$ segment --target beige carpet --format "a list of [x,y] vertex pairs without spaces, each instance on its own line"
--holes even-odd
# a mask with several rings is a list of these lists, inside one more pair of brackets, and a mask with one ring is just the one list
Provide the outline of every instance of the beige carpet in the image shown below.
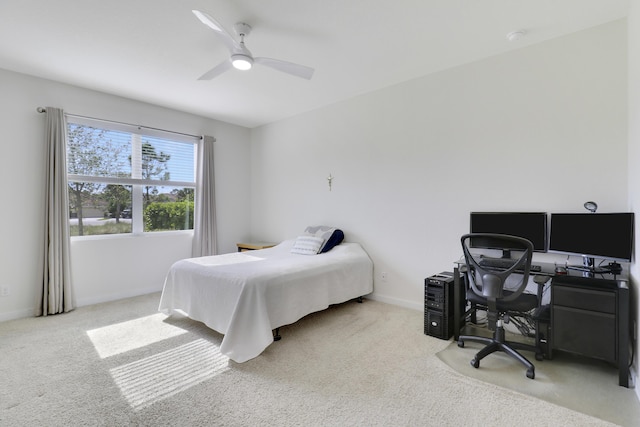
[[222,336],[189,319],[174,316],[167,318],[157,312],[159,293],[78,309],[68,314],[0,323],[0,426],[263,426],[448,426],[503,425],[536,426],[611,426],[606,421],[459,373],[441,361],[436,354],[446,348],[450,342],[423,335],[423,313],[372,301],[346,303],[306,317],[295,324],[282,328],[283,340],[272,344],[261,356],[242,364],[232,363],[217,351]]
[[555,352],[552,360],[536,361],[533,352],[522,352],[536,367],[534,381],[525,376],[526,370],[521,364],[503,353],[496,353],[488,356],[480,362],[480,368],[476,369],[470,365],[470,360],[483,345],[469,342],[461,349],[453,342],[438,354],[439,358],[460,373],[479,380],[495,384],[539,398],[583,413],[589,414],[625,426],[640,426],[640,404],[634,390],[618,386],[618,372],[615,367],[604,362],[564,353]]

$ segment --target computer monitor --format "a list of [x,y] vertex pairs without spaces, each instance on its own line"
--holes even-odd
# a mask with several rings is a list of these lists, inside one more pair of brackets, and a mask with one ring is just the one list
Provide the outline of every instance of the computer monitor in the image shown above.
[[630,262],[632,258],[634,222],[634,214],[629,212],[620,212],[616,213],[552,213],[550,223],[550,234],[549,251],[584,256],[583,268],[579,266],[570,266],[578,269],[586,269],[599,273],[593,264],[593,258],[600,258]]
[[[525,238],[531,241],[536,252],[546,252],[547,248],[547,213],[543,212],[470,212],[470,233],[487,233],[511,235]],[[473,238],[470,242],[470,246],[476,248],[502,249],[504,258],[510,258],[510,250],[514,250],[518,249],[517,247],[509,248],[505,248],[490,239],[480,238]]]

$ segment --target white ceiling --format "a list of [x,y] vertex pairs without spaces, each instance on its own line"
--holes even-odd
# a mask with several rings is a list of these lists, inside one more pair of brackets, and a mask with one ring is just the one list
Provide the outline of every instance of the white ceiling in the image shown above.
[[[19,72],[139,100],[249,127],[262,125],[408,80],[625,17],[630,0],[167,0],[0,0],[0,68]],[[227,50],[214,33],[191,13],[192,8],[206,12],[232,32],[234,22],[245,21],[254,28],[245,43],[254,55],[286,60],[316,68],[310,81],[258,66],[247,72],[231,70],[211,81],[197,81],[198,77],[228,57]],[[518,42],[508,42],[506,34],[521,28],[528,34]]]

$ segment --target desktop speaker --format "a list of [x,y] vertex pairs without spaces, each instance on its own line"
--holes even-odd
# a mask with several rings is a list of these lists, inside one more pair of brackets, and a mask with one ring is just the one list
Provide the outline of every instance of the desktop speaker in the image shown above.
[[[454,316],[454,295],[453,291],[454,281],[454,275],[450,272],[442,272],[425,279],[424,318],[424,334],[447,340],[453,335]],[[465,312],[463,308],[461,312]]]

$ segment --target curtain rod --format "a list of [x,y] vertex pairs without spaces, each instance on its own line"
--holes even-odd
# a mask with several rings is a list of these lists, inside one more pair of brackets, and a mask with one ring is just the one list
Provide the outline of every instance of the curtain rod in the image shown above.
[[[179,132],[167,130],[163,129],[133,124],[102,119],[86,116],[65,113],[66,116],[74,117],[77,118],[94,120],[109,123],[121,124],[129,126],[137,127],[139,129],[146,129],[176,134],[195,138],[202,139],[202,136]],[[42,107],[37,107],[36,110],[39,113],[46,113],[46,108]]]

